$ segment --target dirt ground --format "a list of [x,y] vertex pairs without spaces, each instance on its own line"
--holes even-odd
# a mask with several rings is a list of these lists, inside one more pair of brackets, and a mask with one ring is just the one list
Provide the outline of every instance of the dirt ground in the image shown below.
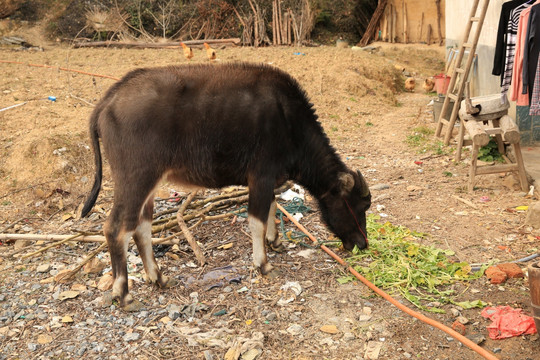
[[[3,241],[0,248],[0,359],[53,358],[221,359],[234,344],[258,343],[259,359],[365,359],[367,346],[380,346],[379,359],[477,359],[481,357],[437,329],[406,315],[359,283],[339,284],[336,280],[344,269],[321,252],[311,252],[307,258],[297,255],[304,248],[289,241],[286,252],[270,255],[282,274],[270,280],[252,271],[247,222],[240,219],[233,224],[230,220],[207,222],[193,230],[210,262],[203,268],[197,267],[192,251],[183,243],[174,256],[162,256],[157,260],[165,273],[184,281],[173,289],[156,289],[140,281],[143,269],[131,248],[133,272],[132,294],[146,305],[143,311],[128,314],[107,301],[106,294],[95,287],[103,272],[111,270],[106,252],[99,255],[108,268],[97,274],[78,273],[72,283],[64,284],[46,281],[60,270],[73,267],[98,245],[73,242],[25,259],[19,257],[36,249],[35,243],[13,257],[14,241]],[[525,213],[514,208],[532,204],[538,198],[521,192],[512,174],[479,175],[474,193],[467,193],[468,163],[454,163],[452,147],[423,151],[406,140],[422,129],[435,129],[430,101],[435,96],[422,90],[423,79],[443,71],[444,49],[417,45],[374,44],[382,48],[372,52],[330,47],[304,48],[252,48],[218,49],[218,61],[245,61],[269,63],[291,73],[307,91],[333,144],[349,167],[361,170],[372,188],[373,204],[370,212],[385,214],[385,220],[429,235],[419,241],[456,252],[455,259],[473,264],[519,259],[538,251],[540,231],[525,226]],[[58,66],[117,78],[137,67],[188,63],[177,49],[75,49],[54,44],[43,44],[44,51],[26,51],[10,48],[0,48],[1,60],[46,65],[55,69],[1,62],[0,109],[27,101],[26,105],[0,112],[0,233],[69,234],[76,230],[99,229],[112,202],[112,184],[105,165],[105,182],[94,217],[79,219],[79,209],[91,187],[94,171],[86,123],[93,106],[115,80],[59,70]],[[480,309],[461,310],[460,314],[468,319],[467,335],[482,334],[486,339],[480,344],[501,359],[537,359],[540,349],[538,334],[496,341],[487,336],[488,321],[480,316]],[[491,285],[484,277],[462,287],[461,300],[480,299],[492,305],[508,305],[531,311],[527,279],[512,279],[502,285]],[[202,282],[186,282],[191,277],[199,280],[211,270],[229,265],[238,281],[208,290]],[[301,220],[308,229],[323,239],[330,235],[315,212]],[[282,286],[297,280],[303,291],[288,303],[279,303],[287,293]],[[417,80],[414,92],[403,92],[400,65]],[[424,313],[449,327],[457,318],[449,310],[444,314]],[[173,184],[162,184],[159,196],[166,198],[178,190]],[[75,288],[79,296],[62,301],[61,292]],[[195,49],[194,63],[207,61],[203,52]],[[320,331],[323,325],[336,325],[336,335]],[[186,307],[194,311],[188,316],[174,317]],[[429,144],[439,146],[431,134]],[[233,248],[219,246],[233,242]],[[188,305],[204,304],[204,309]]]

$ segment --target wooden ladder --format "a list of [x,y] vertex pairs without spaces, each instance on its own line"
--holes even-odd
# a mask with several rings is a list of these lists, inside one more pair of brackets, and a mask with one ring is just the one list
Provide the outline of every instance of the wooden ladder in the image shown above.
[[[457,118],[459,109],[465,86],[467,82],[472,64],[475,57],[476,49],[481,31],[489,4],[490,0],[484,0],[479,15],[477,15],[480,0],[474,0],[464,35],[464,39],[460,47],[450,81],[445,99],[438,120],[436,132],[436,136],[440,138],[443,125],[448,126],[444,138],[444,144],[448,145],[452,136],[453,129]],[[454,101],[453,108],[449,119],[445,119],[445,115],[452,99]],[[468,55],[465,67],[461,67],[466,50],[468,50]],[[474,34],[472,41],[469,38],[473,27],[473,23],[476,23]],[[456,85],[458,81],[457,92],[454,92]]]

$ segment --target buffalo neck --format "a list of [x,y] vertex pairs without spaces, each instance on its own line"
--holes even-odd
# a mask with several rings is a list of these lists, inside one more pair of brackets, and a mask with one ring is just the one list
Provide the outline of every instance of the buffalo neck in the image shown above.
[[300,150],[301,156],[299,156],[297,164],[298,173],[295,179],[299,184],[303,186],[313,195],[319,200],[323,195],[328,193],[331,189],[337,185],[339,173],[344,172],[348,170],[332,146],[331,146],[327,137],[318,123],[315,131],[311,131],[309,135],[304,141]]

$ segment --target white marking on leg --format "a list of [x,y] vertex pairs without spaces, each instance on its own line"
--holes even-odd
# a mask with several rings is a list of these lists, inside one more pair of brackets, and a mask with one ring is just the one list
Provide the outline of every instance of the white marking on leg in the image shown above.
[[265,228],[263,223],[259,220],[253,217],[249,217],[249,225],[252,237],[253,245],[253,262],[256,267],[260,267],[266,264],[267,260],[264,242]]
[[125,277],[123,276],[118,276],[114,281],[112,289],[112,294],[113,298],[116,298],[121,297],[122,293],[122,290],[125,283],[127,281]]
[[152,283],[157,282],[159,269],[155,260],[152,248],[151,231],[152,225],[150,221],[144,220],[137,226],[136,232],[139,238],[139,253],[143,262],[145,268],[147,280]]

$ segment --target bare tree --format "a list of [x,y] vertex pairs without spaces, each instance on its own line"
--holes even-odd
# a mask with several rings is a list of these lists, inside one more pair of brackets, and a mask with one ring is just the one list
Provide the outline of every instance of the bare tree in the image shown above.
[[169,0],[164,2],[160,2],[158,6],[159,10],[158,15],[151,11],[146,10],[152,18],[156,26],[161,30],[162,34],[162,38],[167,38],[167,34],[168,30],[173,18],[180,10],[178,5],[178,1],[173,0]]

